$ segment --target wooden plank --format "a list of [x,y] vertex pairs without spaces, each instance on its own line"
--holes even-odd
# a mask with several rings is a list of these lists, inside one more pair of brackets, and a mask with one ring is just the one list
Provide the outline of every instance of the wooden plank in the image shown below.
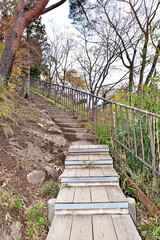
[[91,198],[92,202],[98,203],[103,202],[109,202],[109,200],[105,187],[92,187],[90,188],[91,192]]
[[72,222],[72,216],[68,215],[64,216],[66,215],[61,216],[55,215],[54,219],[53,219],[51,227],[48,235],[46,240],[70,240],[70,234]]
[[89,150],[90,149],[92,149],[95,148],[93,149],[98,148],[97,146],[99,145],[88,145]]
[[91,168],[89,169],[89,173],[90,175],[88,176],[92,177],[97,176],[95,177],[100,177],[104,176],[103,172],[101,168]]
[[78,160],[84,161],[89,159],[89,156],[87,155],[78,155],[77,157],[77,161]]
[[[92,233],[92,223],[91,216],[83,216],[79,215],[81,216],[73,216],[72,228],[71,233],[70,240],[93,240]],[[63,240],[67,240],[65,237]]]
[[104,176],[118,176],[118,175],[114,168],[110,166],[111,167],[106,168],[102,168],[102,170],[104,174]]
[[64,160],[69,161],[78,160],[78,156],[74,155],[76,156],[66,156],[68,157]]
[[79,145],[79,149],[88,149],[89,147],[89,145]]
[[112,218],[115,229],[118,239],[119,240],[141,240],[141,239],[137,230],[130,216],[131,215],[112,215]]
[[106,186],[105,188],[107,192],[110,202],[128,202],[120,187],[118,186]]
[[79,145],[72,145],[67,149],[78,149],[79,147]]
[[92,216],[93,220],[93,228],[94,240],[117,240],[117,237],[114,228],[112,220],[110,215],[94,215]]
[[62,203],[66,202],[69,203],[73,203],[74,197],[75,188],[73,187],[66,187],[62,189],[60,189],[60,190],[56,200],[56,203]]
[[89,177],[89,169],[87,168],[82,169],[80,168],[81,169],[77,169],[76,176],[77,177]]
[[88,155],[89,159],[89,160],[93,161],[96,160],[100,160],[100,155]]
[[89,187],[77,187],[75,188],[74,203],[89,203],[91,202],[91,198],[90,189]]
[[61,178],[64,177],[75,177],[76,175],[76,173],[77,169],[65,169],[61,176]]
[[112,159],[113,161],[112,157],[108,154],[102,154],[100,155],[99,155],[101,160]]
[[97,145],[97,148],[102,149],[108,149],[108,146],[106,145]]

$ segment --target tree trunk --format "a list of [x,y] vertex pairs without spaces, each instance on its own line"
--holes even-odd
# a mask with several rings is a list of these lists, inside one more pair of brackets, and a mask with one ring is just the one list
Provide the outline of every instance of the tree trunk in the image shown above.
[[9,77],[10,77],[14,61],[20,42],[20,41],[22,37],[25,27],[22,20],[21,22],[21,19],[17,19],[17,20],[7,40],[6,45],[3,52],[0,63],[0,86],[7,87],[8,85]]
[[157,63],[160,53],[160,41],[159,41],[157,46],[154,58],[150,71],[148,74],[147,78],[146,76],[145,84],[143,84],[147,86],[149,83],[150,79],[152,76],[155,70]]
[[132,98],[131,94],[133,90],[133,81],[134,67],[132,66],[130,66],[129,80],[129,103],[131,106],[131,102]]
[[23,78],[23,97],[27,99],[29,98],[30,84],[30,76],[29,75]]

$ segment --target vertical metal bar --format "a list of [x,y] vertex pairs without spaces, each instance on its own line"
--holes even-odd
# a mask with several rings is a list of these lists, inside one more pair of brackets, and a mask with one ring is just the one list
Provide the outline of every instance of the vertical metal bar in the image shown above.
[[97,139],[97,137],[98,123],[97,118],[97,108],[98,107],[94,108],[94,116],[95,130],[95,135]]
[[69,89],[68,87],[67,96],[67,107],[69,107]]
[[108,128],[107,130],[108,125],[106,113],[106,106],[108,105],[104,105],[105,109],[104,107],[105,119],[106,133],[106,139],[108,136]]
[[73,88],[72,91],[72,105],[73,117],[74,115],[74,101],[73,92]]
[[128,110],[126,106],[126,115],[127,129],[128,143],[129,150],[131,146],[130,145],[130,140],[129,127],[129,123],[128,114]]
[[77,112],[77,105],[76,101],[77,97],[77,91],[75,91],[74,96],[75,103],[74,101],[75,107],[75,112]]
[[88,103],[88,99],[89,95],[87,93],[87,105],[86,103],[87,107],[87,118],[89,121],[89,112]]
[[111,110],[111,115],[112,129],[112,136],[113,138],[115,134],[114,133],[114,124],[113,111],[113,103],[110,104]]
[[117,104],[115,104],[116,118],[116,131],[117,139],[119,140],[118,127],[118,117]]
[[99,110],[100,118],[100,127],[101,139],[102,137],[102,123],[101,110],[101,106],[99,106]]
[[137,156],[137,144],[136,135],[135,124],[134,111],[132,108],[132,118],[133,128],[134,138],[134,142],[135,152]]
[[85,92],[84,94],[84,117],[86,112],[85,107]]
[[[122,107],[120,106],[121,120],[121,131],[123,132],[124,131],[123,126],[123,120],[122,111]],[[123,144],[124,146],[124,135],[122,135]]]
[[[89,118],[91,121],[91,96],[89,94]],[[95,112],[95,109],[94,110]]]
[[[91,119],[93,119],[94,113],[94,98],[95,97],[91,96],[92,100],[90,101],[92,101],[91,105],[92,103],[92,114]],[[97,104],[97,97],[96,99],[96,106]]]
[[[152,116],[148,115],[148,122],[149,128],[150,138],[150,142],[152,154],[152,167],[155,168],[156,171],[156,160],[155,151],[155,147],[153,138],[152,123],[151,117]],[[153,172],[155,183],[158,190],[159,186],[159,185],[157,176],[155,172]]]
[[141,117],[141,113],[139,112],[140,128],[141,140],[142,154],[144,162],[145,160],[144,148],[143,137],[142,124]]

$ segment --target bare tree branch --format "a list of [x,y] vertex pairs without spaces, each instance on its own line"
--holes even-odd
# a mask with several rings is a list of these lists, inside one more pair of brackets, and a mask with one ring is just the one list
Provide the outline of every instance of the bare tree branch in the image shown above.
[[58,7],[64,3],[65,2],[67,1],[65,0],[60,0],[60,1],[54,4],[49,7],[45,8],[42,13],[42,15]]

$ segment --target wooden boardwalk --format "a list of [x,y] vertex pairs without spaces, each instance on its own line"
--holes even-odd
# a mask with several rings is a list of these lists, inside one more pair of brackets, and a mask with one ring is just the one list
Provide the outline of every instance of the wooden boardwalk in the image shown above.
[[67,157],[65,163],[66,168],[61,176],[61,180],[62,186],[57,198],[55,206],[55,215],[48,235],[47,240],[139,240],[141,239],[133,222],[129,214],[128,206],[128,202],[121,189],[118,183],[118,175],[113,167],[113,161],[109,154],[109,149],[103,145],[74,145],[69,148]]

